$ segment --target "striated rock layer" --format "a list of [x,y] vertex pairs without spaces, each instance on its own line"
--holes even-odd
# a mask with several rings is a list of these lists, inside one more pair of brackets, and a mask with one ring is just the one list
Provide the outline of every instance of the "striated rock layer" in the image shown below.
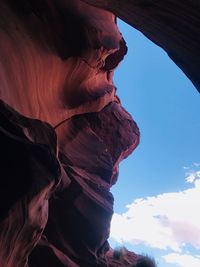
[[119,163],[135,149],[139,141],[139,130],[132,118],[122,107],[116,93],[116,89],[112,80],[113,72],[126,53],[126,45],[115,23],[115,16],[111,13],[88,5],[79,0],[0,0],[0,114],[1,170],[0,205],[0,267],[63,267],[121,266],[135,264],[140,257],[133,253],[130,260],[113,259],[112,252],[107,241],[113,209],[113,197],[109,190],[117,180]]
[[0,0],[0,142],[1,146],[0,177],[0,267],[85,267],[156,266],[152,262],[124,249],[119,252],[113,251],[107,242],[113,209],[113,197],[109,190],[117,180],[119,163],[135,149],[139,142],[139,130],[132,118],[122,107],[112,80],[114,70],[127,52],[127,47],[116,25],[115,14],[140,30],[155,42],[161,45],[190,78],[198,89],[200,81],[198,73],[199,65],[199,4],[195,0],[173,1],[111,0],[105,1],[75,0]]

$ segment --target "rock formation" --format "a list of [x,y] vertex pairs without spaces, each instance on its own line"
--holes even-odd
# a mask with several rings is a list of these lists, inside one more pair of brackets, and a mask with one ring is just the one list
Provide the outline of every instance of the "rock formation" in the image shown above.
[[1,85],[0,89],[1,101],[0,105],[1,165],[0,254],[0,267],[79,266],[108,266],[106,256],[109,246],[107,241],[113,209],[113,197],[109,189],[117,179],[119,162],[130,154],[139,142],[139,130],[129,114],[122,107],[116,93],[116,89],[112,81],[113,71],[123,58],[127,50],[126,45],[117,28],[114,14],[92,7],[80,1],[57,1],[23,0],[17,1],[0,1],[0,39],[0,77]]
[[[125,158],[135,149],[139,142],[139,131],[137,125],[121,105],[112,78],[114,70],[127,52],[126,44],[117,28],[115,15],[111,12],[88,5],[94,1],[68,0],[0,0],[0,141],[1,145],[0,230],[0,267],[56,267],[137,266],[141,260],[141,256],[125,251],[122,258],[116,258],[107,241],[113,209],[113,197],[109,190],[117,180],[119,162]],[[196,75],[198,60],[194,61],[194,67],[190,65],[192,52],[197,55],[196,44],[191,38],[191,50],[184,54],[188,47],[188,42],[180,52],[173,39],[168,43],[171,33],[165,38],[166,32],[159,14],[152,11],[150,16],[147,11],[143,15],[138,11],[137,15],[141,18],[136,25],[132,17],[133,6],[127,4],[141,2],[146,11],[152,8],[152,2],[156,2],[160,7],[159,1],[131,1],[124,0],[121,8],[118,1],[95,1],[101,7],[109,10],[136,26],[140,24],[148,36],[148,31],[154,35],[155,26],[155,40],[176,52],[178,63],[182,60],[180,65],[198,86]],[[188,20],[193,22],[194,32],[198,23],[198,16],[192,19]],[[168,11],[166,7],[165,25],[168,26]],[[185,35],[176,28],[175,32],[180,32],[180,37]],[[152,14],[152,24],[147,23]]]

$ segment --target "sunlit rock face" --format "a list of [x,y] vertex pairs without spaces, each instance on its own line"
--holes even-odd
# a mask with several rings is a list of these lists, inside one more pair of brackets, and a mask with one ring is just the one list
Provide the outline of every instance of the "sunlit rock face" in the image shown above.
[[[111,13],[91,6],[78,0],[0,0],[0,114],[1,170],[0,205],[0,266],[5,267],[67,267],[114,266],[108,242],[110,223],[113,211],[113,197],[109,190],[117,180],[119,163],[135,149],[139,141],[139,130],[132,118],[122,107],[112,80],[113,72],[126,53],[126,45],[115,23],[115,16]],[[136,263],[138,257],[134,255],[127,264],[132,265]],[[115,260],[116,266],[125,266],[121,261]]]
[[126,47],[114,22],[115,18],[112,14],[89,6],[79,1],[39,1],[31,0],[27,1],[23,0],[17,1],[1,1],[1,29],[0,34],[1,42],[0,46],[1,64],[1,85],[0,94],[2,99],[18,111],[26,116],[37,118],[50,122],[54,126],[61,121],[74,115],[90,112],[99,111],[104,106],[115,99],[115,90],[112,80],[112,71],[123,57],[126,51]]

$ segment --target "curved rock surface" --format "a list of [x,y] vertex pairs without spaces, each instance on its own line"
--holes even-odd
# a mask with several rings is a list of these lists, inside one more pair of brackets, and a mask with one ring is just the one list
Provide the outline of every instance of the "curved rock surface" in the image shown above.
[[[1,200],[0,215],[0,266],[5,267],[54,267],[65,266],[71,267],[114,266],[108,242],[110,223],[113,211],[113,197],[109,190],[117,180],[119,162],[125,158],[135,149],[139,142],[139,129],[131,117],[120,104],[112,78],[114,70],[127,52],[127,47],[116,25],[115,16],[111,13],[88,5],[79,0],[18,0],[0,0],[0,7],[0,109],[1,179],[0,196]],[[137,262],[137,257],[134,256],[128,266]],[[123,262],[119,259],[114,261],[120,266],[124,266]]]
[[[16,112],[1,101],[0,104],[0,128],[1,162],[0,213],[0,266],[10,267],[11,266],[27,266],[28,256],[40,239],[47,222],[48,216],[48,201],[60,181],[61,173],[61,166],[56,156],[57,139],[54,131],[48,124],[35,120],[25,118]],[[66,184],[70,184],[70,180],[66,180]]]
[[[143,32],[154,41],[161,45],[199,88],[199,34],[199,4],[194,0],[174,1],[124,1],[60,0],[0,0],[0,140],[1,148],[0,183],[0,267],[98,267],[143,266],[154,267],[154,263],[124,249],[118,254],[110,248],[108,242],[110,223],[113,211],[113,197],[109,190],[117,180],[119,163],[135,149],[139,142],[139,130],[132,118],[122,107],[112,80],[114,70],[127,52],[126,44],[117,28],[115,14]],[[97,5],[100,9],[91,5]]]

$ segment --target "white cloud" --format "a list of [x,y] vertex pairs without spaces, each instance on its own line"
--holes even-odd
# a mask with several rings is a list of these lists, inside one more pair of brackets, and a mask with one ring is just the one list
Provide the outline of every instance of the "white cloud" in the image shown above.
[[194,183],[195,180],[200,178],[200,171],[191,171],[187,173],[186,182],[189,183]]
[[173,264],[177,264],[177,266],[182,267],[199,267],[200,265],[200,255],[195,256],[184,254],[183,254],[172,253],[165,256],[163,256],[164,260],[168,263]]
[[196,163],[194,163],[190,166],[186,167],[182,167],[186,170],[187,170],[186,177],[186,182],[189,183],[193,183],[195,180],[200,178],[200,171],[196,170],[200,167],[200,163],[194,162]]
[[[185,244],[189,244],[198,249],[200,249],[200,215],[199,211],[200,195],[200,172],[198,171],[193,173],[195,178],[186,178],[186,181],[191,183],[191,187],[186,190],[178,192],[160,194],[154,197],[141,198],[136,200],[131,204],[127,206],[127,211],[122,214],[114,214],[111,224],[111,238],[120,243],[129,242],[127,243],[134,244],[143,243],[153,248],[166,249],[171,249],[172,251],[180,253]],[[174,256],[179,254],[170,254]],[[186,265],[189,266],[193,267],[193,265]]]

